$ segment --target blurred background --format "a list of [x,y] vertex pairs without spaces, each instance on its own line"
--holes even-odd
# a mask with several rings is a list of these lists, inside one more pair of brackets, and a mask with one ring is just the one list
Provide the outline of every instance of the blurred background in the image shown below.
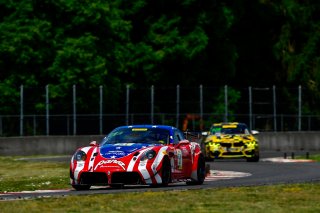
[[319,130],[320,94],[319,49],[320,39],[320,2],[316,0],[303,1],[293,0],[274,1],[270,0],[216,0],[212,1],[202,0],[134,0],[130,1],[116,0],[111,1],[93,0],[89,1],[69,0],[19,0],[19,1],[0,1],[0,136],[35,135],[67,135],[104,134],[119,125],[146,123],[174,125],[184,130],[188,129],[194,131],[208,129],[213,122],[230,121],[246,122],[250,128],[262,131],[315,131]]

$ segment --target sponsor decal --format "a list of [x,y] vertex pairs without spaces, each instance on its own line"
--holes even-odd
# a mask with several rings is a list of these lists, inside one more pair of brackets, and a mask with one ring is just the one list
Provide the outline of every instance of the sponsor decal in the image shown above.
[[112,159],[108,160],[103,160],[98,163],[95,168],[95,171],[97,167],[104,165],[112,164],[116,164],[123,168],[124,171],[125,169],[125,163],[124,163],[121,161],[115,159]]
[[189,152],[185,147],[181,147],[181,151],[183,152],[183,155],[188,155],[189,153]]
[[223,125],[222,128],[237,128],[237,125]]
[[182,169],[182,153],[180,149],[177,149],[176,152],[177,157],[177,161],[178,169]]
[[132,131],[147,131],[149,129],[145,128],[133,128]]
[[121,147],[122,146],[131,146],[135,144],[133,143],[117,143],[113,145],[118,147],[116,148],[120,147],[119,150]]
[[110,155],[114,155],[115,157],[120,156],[125,156],[125,153],[122,151],[109,151],[105,154]]

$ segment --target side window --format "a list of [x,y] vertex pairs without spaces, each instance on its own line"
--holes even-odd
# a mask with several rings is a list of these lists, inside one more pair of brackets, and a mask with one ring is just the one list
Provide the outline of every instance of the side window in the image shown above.
[[177,131],[175,131],[174,134],[174,144],[178,144],[180,140],[180,139],[179,135]]
[[245,130],[245,134],[250,134],[250,132],[247,128]]
[[185,139],[185,134],[184,136],[183,132],[179,131],[178,132],[179,135],[180,141]]
[[184,134],[180,131],[176,130],[174,133],[174,144],[178,144],[179,142],[180,141],[185,139]]

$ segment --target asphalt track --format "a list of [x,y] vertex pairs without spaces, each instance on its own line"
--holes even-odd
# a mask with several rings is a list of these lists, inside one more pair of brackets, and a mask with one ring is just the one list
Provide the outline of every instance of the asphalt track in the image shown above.
[[183,182],[179,183],[171,184],[167,187],[132,186],[126,186],[121,189],[116,189],[108,187],[92,187],[92,189],[84,191],[76,191],[72,189],[51,190],[16,192],[9,192],[0,194],[0,201],[14,200],[19,199],[29,199],[42,197],[63,196],[95,194],[104,194],[127,193],[133,192],[156,191],[184,190],[197,189],[203,189],[224,187],[247,186],[253,186],[279,184],[299,183],[310,182],[320,182],[320,162],[301,161],[289,159],[285,159],[278,153],[271,154],[267,153],[263,156],[262,155],[260,162],[247,162],[241,159],[231,160],[216,160],[213,162],[207,162],[206,164],[210,165],[210,172],[203,185],[187,185]]

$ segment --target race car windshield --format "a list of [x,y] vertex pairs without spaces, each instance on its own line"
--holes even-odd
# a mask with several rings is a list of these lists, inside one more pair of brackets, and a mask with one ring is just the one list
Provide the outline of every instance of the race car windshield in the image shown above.
[[210,130],[210,134],[215,135],[213,134],[221,133],[221,127],[212,127]]
[[222,130],[221,128],[221,133],[224,134],[244,134],[245,132],[245,130],[240,128],[223,128]]
[[108,136],[104,138],[101,144],[102,145],[106,144],[125,143],[137,143],[158,144],[169,144],[169,131],[164,129],[156,128],[121,128],[123,129],[118,129],[111,132]]

